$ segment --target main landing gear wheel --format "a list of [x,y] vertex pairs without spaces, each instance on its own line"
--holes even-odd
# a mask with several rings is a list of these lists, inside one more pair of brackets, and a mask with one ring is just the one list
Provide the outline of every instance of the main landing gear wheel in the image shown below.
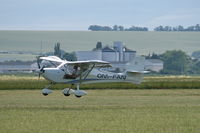
[[41,93],[45,96],[49,95],[46,93],[45,93]]
[[81,98],[83,96],[74,95],[78,98]]
[[64,95],[65,96],[70,96],[73,92],[73,90],[69,88],[65,88],[62,92]]
[[83,91],[84,90],[79,90],[79,83],[77,86],[77,90],[74,90],[70,88],[67,88],[63,89],[62,94],[63,92],[64,96],[71,96],[69,95],[73,94],[78,98],[83,97],[81,96],[87,95],[87,92]]
[[64,94],[64,96],[70,96],[70,94]]

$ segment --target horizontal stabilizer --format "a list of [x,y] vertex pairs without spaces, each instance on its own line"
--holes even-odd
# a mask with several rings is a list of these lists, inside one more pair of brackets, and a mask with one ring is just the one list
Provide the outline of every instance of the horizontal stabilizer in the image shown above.
[[138,73],[144,73],[144,68],[145,58],[143,57],[136,57],[134,58],[130,61],[130,62],[126,64],[127,66],[126,71]]
[[126,71],[127,73],[138,74],[145,74],[150,72],[148,71]]

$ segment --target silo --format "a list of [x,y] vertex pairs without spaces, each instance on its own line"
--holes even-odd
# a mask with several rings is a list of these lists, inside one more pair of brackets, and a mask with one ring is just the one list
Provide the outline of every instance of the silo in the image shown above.
[[123,62],[123,51],[124,45],[123,47],[123,42],[119,41],[115,41],[113,44],[115,50],[116,49],[119,53],[119,61],[122,62]]

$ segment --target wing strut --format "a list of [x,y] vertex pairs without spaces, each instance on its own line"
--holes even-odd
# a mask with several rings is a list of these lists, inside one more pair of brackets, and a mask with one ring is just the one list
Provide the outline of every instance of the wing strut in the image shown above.
[[95,64],[93,64],[93,65],[89,71],[87,72],[85,78],[84,76],[84,81],[86,79],[89,74],[93,69],[95,66]]
[[[84,81],[88,76],[91,71],[92,71],[95,66],[95,64],[93,64],[93,65],[88,71],[87,73],[86,71],[86,75],[84,74],[83,76],[83,71],[81,71],[79,81],[79,85],[80,85],[82,81],[82,77]],[[85,75],[85,76],[84,77],[84,75]]]

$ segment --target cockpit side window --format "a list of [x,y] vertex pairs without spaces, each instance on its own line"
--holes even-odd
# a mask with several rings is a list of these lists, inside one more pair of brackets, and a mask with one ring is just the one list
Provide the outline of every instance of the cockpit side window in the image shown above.
[[78,66],[70,65],[64,65],[61,69],[65,71],[65,74],[63,78],[66,79],[76,79],[79,75],[80,77],[80,71],[78,70],[80,70]]
[[103,71],[115,73],[122,73],[126,70],[118,67],[112,67],[110,68],[101,68],[98,70]]

